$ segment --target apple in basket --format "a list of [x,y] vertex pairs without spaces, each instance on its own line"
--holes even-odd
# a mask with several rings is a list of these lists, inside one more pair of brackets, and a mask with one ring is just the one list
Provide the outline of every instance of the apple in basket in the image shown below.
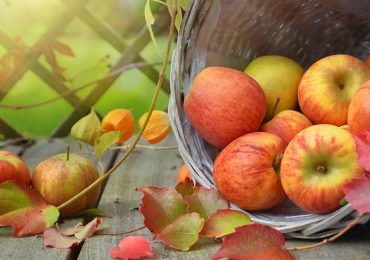
[[352,99],[349,107],[348,116],[348,123],[350,131],[359,136],[364,135],[366,131],[370,131],[370,81],[366,81],[356,93]]
[[275,55],[270,55],[266,56],[262,56],[255,59],[245,68],[245,73],[257,81],[263,89],[267,98],[267,112],[265,117],[265,121],[269,120],[277,113],[284,110],[295,109],[297,105],[297,89],[304,72],[303,68],[296,62],[286,57]]
[[326,57],[314,63],[304,74],[298,88],[298,96],[299,104],[304,114],[315,124],[331,124],[339,126],[347,124],[347,118],[348,110],[351,99],[363,83],[370,79],[370,69],[360,60],[350,55],[338,54]]
[[219,191],[227,200],[243,209],[255,211],[269,209],[281,203],[286,197],[280,181],[279,174],[280,163],[285,147],[284,143],[281,138],[273,134],[264,132],[254,132],[242,136],[235,140],[223,149],[217,157],[215,161],[213,175],[216,185]]
[[268,132],[274,134],[278,136],[283,140],[286,146],[292,140],[294,136],[304,129],[313,125],[308,118],[302,114],[296,111],[292,110],[286,110],[281,112],[280,112],[272,119],[268,122],[261,126],[261,131]]
[[192,125],[201,136],[208,142],[218,148],[222,148],[238,137],[247,133],[256,131],[259,127],[266,113],[266,98],[262,89],[256,81],[242,72],[237,70],[221,67],[208,67],[198,74],[194,80],[190,93],[185,97],[184,106],[185,113]]
[[5,151],[0,151],[0,183],[7,181],[18,181],[23,183],[27,185],[30,185],[30,174],[26,164],[24,163],[22,159],[15,154],[11,152]]
[[[93,163],[88,159],[79,155],[67,152],[53,156],[41,162],[36,168],[32,176],[32,187],[37,190],[49,204],[58,206],[65,202],[83,190],[100,177],[98,171]],[[100,193],[100,186],[97,186],[80,199],[65,208],[61,209],[61,216],[66,217],[72,216],[80,211],[90,208],[95,206]]]
[[354,178],[361,176],[365,170],[357,163],[356,145],[351,133],[337,126],[325,124],[311,126],[305,129],[295,136],[286,149],[281,164],[281,180],[284,190],[289,198],[298,206],[307,211],[315,213],[327,213],[336,210],[340,205],[340,201],[344,196],[342,189],[342,185]]

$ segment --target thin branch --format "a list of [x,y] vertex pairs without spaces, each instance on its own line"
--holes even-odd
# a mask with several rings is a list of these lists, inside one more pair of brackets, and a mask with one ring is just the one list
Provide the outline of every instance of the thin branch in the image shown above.
[[[159,147],[155,146],[141,145],[137,144],[135,148],[138,149],[158,150],[174,150],[178,149],[178,146],[167,146]],[[114,150],[123,149],[128,149],[133,145],[122,145],[124,146],[119,146],[111,147],[110,149]]]
[[169,32],[165,59],[164,59],[161,70],[159,74],[159,78],[153,97],[148,113],[142,128],[120,160],[110,169],[89,186],[78,194],[72,198],[57,207],[59,210],[69,205],[79,199],[83,196],[89,192],[106,179],[125,161],[134,150],[144,131],[145,130],[150,118],[153,111],[161,89],[163,82],[165,78],[165,74],[170,55],[173,38],[175,26],[175,21],[177,13],[177,10],[174,10],[174,14],[171,20],[170,30]]
[[320,242],[309,245],[299,247],[295,247],[287,248],[287,250],[292,251],[299,251],[306,250],[321,246],[334,241],[343,235],[348,231],[362,220],[367,214],[368,213],[363,213],[355,219],[347,226],[338,233],[328,239],[325,239]]
[[145,228],[145,226],[141,226],[141,227],[126,231],[120,232],[107,233],[103,232],[99,232],[94,236],[100,236],[102,235],[113,236],[127,234],[135,232],[141,230]]
[[158,62],[154,63],[140,62],[138,63],[132,63],[113,71],[107,75],[103,77],[93,81],[84,84],[76,88],[69,90],[68,90],[53,98],[49,99],[36,103],[25,105],[8,105],[0,104],[0,108],[19,110],[23,109],[32,108],[48,104],[56,101],[67,96],[75,93],[89,87],[94,86],[94,84],[99,83],[124,72],[129,70],[138,68],[154,66],[162,64]]

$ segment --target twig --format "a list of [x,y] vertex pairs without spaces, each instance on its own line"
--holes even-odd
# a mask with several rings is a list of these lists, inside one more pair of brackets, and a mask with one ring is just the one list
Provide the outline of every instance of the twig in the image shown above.
[[368,213],[363,213],[355,219],[347,226],[338,233],[328,239],[325,239],[320,242],[309,245],[298,247],[287,248],[287,250],[292,251],[299,251],[306,250],[321,246],[334,241],[340,237],[348,231],[362,220],[367,214]]
[[141,226],[141,227],[126,231],[119,232],[109,233],[99,232],[95,235],[98,236],[105,235],[109,236],[113,236],[127,234],[135,232],[141,230],[145,228],[145,226]]
[[56,101],[67,96],[75,93],[89,87],[94,86],[94,84],[99,83],[124,72],[132,69],[146,67],[155,66],[160,64],[162,64],[158,62],[154,63],[141,62],[139,63],[132,63],[128,65],[122,67],[114,71],[103,77],[93,81],[84,84],[76,88],[63,92],[59,95],[55,97],[39,102],[31,104],[25,105],[10,105],[0,104],[0,108],[18,110],[37,107],[40,106],[48,104]]
[[[136,149],[140,149],[157,150],[173,150],[178,149],[178,146],[167,146],[159,147],[155,146],[141,145],[137,144],[135,148]],[[122,145],[124,146],[119,146],[111,147],[110,149],[114,150],[121,149],[127,149],[131,147],[133,145]]]
[[110,169],[89,186],[78,194],[62,204],[58,206],[59,210],[69,205],[79,199],[83,196],[89,192],[111,175],[129,156],[134,150],[136,145],[140,139],[148,123],[152,113],[162,86],[163,82],[165,78],[165,73],[169,59],[172,43],[174,32],[175,25],[175,21],[177,14],[177,10],[174,10],[174,14],[171,19],[170,31],[169,31],[167,47],[165,59],[164,59],[161,70],[159,74],[159,78],[148,113],[148,115],[145,120],[143,126],[138,134],[133,141],[133,142],[118,162]]

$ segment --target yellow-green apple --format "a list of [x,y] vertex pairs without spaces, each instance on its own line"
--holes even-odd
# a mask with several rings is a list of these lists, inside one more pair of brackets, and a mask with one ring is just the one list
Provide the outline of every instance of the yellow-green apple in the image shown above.
[[261,131],[268,132],[274,134],[278,136],[283,140],[286,146],[292,140],[294,136],[304,129],[312,125],[309,119],[301,113],[293,110],[285,110],[280,112],[275,116],[268,122],[261,126]]
[[243,209],[256,211],[269,209],[281,203],[286,197],[281,184],[279,174],[280,163],[285,146],[281,138],[271,133],[259,132],[254,132],[242,136],[232,142],[222,150],[215,160],[213,175],[216,185],[220,193],[229,201]]
[[370,69],[360,60],[353,56],[341,54],[337,54],[323,58],[312,65],[304,74],[298,88],[298,96],[299,104],[304,114],[315,124],[331,124],[339,126],[347,124],[348,107],[353,96],[363,83],[370,79]]
[[[99,174],[94,164],[88,159],[76,154],[63,153],[51,157],[43,161],[36,167],[32,177],[32,187],[37,190],[49,204],[59,206],[86,188],[96,180],[99,178]],[[61,216],[68,217],[73,215],[78,212],[95,206],[95,204],[99,196],[100,190],[100,186],[97,186],[83,197],[61,210]]]
[[232,141],[240,136],[258,130],[266,112],[266,98],[264,92],[256,81],[242,72],[237,70],[221,67],[208,67],[196,76],[191,91],[186,97],[184,103],[184,107],[185,113],[191,124],[204,139],[209,143],[218,148],[223,148]]
[[348,123],[350,131],[355,134],[359,136],[364,135],[366,131],[370,131],[370,80],[361,86],[361,87],[356,93],[352,99],[350,103],[348,114]]
[[336,210],[340,205],[340,201],[344,196],[342,189],[343,185],[354,178],[361,176],[364,170],[357,161],[356,145],[351,133],[337,126],[325,124],[321,124],[306,128],[294,137],[286,149],[281,164],[281,181],[288,198],[301,208],[307,211],[315,213],[327,213]]
[[28,169],[27,166],[22,159],[15,154],[11,152],[7,151],[0,151],[0,183],[7,181],[18,181],[23,183],[29,186],[30,184],[30,174]]
[[[296,62],[286,57],[273,55],[259,57],[252,61],[245,69],[245,73],[255,79],[263,89],[267,98],[267,112],[265,117],[265,121],[269,120],[277,113],[284,110],[295,109],[297,105],[297,89],[302,76],[304,72],[303,68]],[[279,98],[278,104],[276,103]]]

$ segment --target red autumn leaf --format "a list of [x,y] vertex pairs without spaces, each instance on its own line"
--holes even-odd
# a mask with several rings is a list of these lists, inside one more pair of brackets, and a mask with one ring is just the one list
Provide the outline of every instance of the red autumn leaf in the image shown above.
[[142,206],[140,210],[144,217],[144,224],[152,233],[156,234],[161,232],[165,228],[176,220],[178,217],[187,213],[186,205],[181,195],[177,192],[175,188],[160,187],[149,186],[137,189],[145,194],[142,199]]
[[228,203],[220,194],[217,190],[213,188],[209,189],[202,187],[196,187],[191,195],[184,196],[185,201],[188,206],[188,212],[195,212],[199,213],[201,217],[207,220],[211,214],[215,213],[218,209],[228,209]]
[[188,178],[185,178],[185,180],[177,184],[177,186],[175,188],[177,192],[183,196],[188,195],[189,195],[193,194],[194,190],[194,185],[192,180]]
[[154,236],[154,240],[158,238],[166,244],[173,248],[182,250],[183,251],[188,251],[193,244],[199,239],[199,234],[203,227],[205,220],[197,213],[189,213],[191,214],[182,215],[171,224],[169,225],[158,234]]
[[73,229],[68,229],[62,232],[58,229],[52,228],[45,230],[42,238],[45,246],[57,248],[70,248],[73,246],[77,245],[94,234],[101,223],[103,219],[99,218],[95,218],[89,222],[85,227],[80,224],[76,225]]
[[230,209],[226,209],[222,210],[218,210],[216,213],[212,214],[206,222],[200,235],[202,236],[218,238],[229,234],[234,233],[236,228],[242,226],[252,223],[251,219],[245,214],[239,211],[234,210]]
[[25,235],[42,233],[41,232],[55,224],[59,216],[59,212],[56,207],[47,204],[36,190],[31,189],[23,183],[8,182],[0,183],[0,226],[12,226],[15,238]]
[[56,56],[54,52],[51,48],[48,48],[44,50],[44,55],[47,62],[51,67],[53,71],[53,73],[61,77],[65,70],[66,69],[62,67],[58,64]]
[[54,43],[54,50],[55,50],[61,54],[62,54],[66,56],[75,57],[75,55],[71,48],[67,45],[61,42],[58,41]]
[[124,238],[120,241],[119,246],[119,248],[113,248],[110,250],[110,254],[112,258],[127,260],[130,259],[139,259],[143,257],[154,257],[154,253],[152,252],[150,243],[144,238],[140,236],[130,236],[125,238]]
[[228,258],[234,260],[256,259],[283,260],[294,259],[294,258],[285,247],[285,240],[283,235],[275,229],[261,224],[252,224],[236,228],[236,232],[224,237],[222,245],[212,259]]
[[357,210],[361,213],[370,212],[370,174],[365,174],[360,178],[356,178],[345,184],[342,188],[345,194],[345,199],[349,202],[351,207],[356,210]]
[[355,136],[356,146],[357,153],[359,157],[358,162],[368,171],[370,171],[370,131],[367,131],[365,135],[360,137],[359,136]]

